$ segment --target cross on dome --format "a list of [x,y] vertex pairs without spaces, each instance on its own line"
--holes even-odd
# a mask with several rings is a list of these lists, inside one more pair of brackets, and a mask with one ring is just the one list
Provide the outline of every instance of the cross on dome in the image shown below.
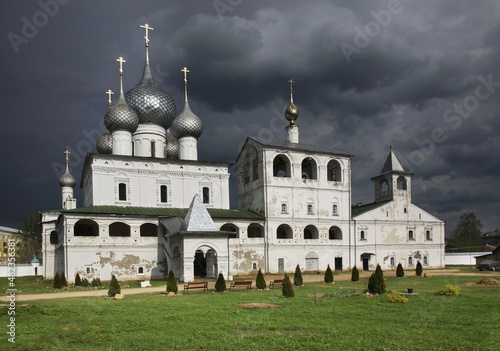
[[120,92],[123,93],[123,78],[122,80],[123,74],[123,63],[124,63],[127,61],[123,59],[124,58],[120,56],[116,61],[118,61],[120,64]]
[[69,150],[65,150],[64,152],[66,155],[66,167],[68,170],[69,160],[69,154],[70,154]]
[[187,101],[187,73],[191,72],[186,68],[188,67],[184,67],[184,68],[180,70],[183,72],[184,72],[185,91],[185,101]]
[[290,84],[291,101],[292,103],[293,101],[293,83],[294,83],[296,82],[292,79],[288,80],[288,81]]
[[144,38],[145,38],[146,42],[146,63],[149,63],[149,40],[149,34],[148,30],[154,30],[154,28],[150,27],[147,23],[143,25],[140,25],[140,27],[145,29],[146,34]]
[[110,90],[112,89],[107,89],[109,90],[105,93],[108,94],[108,102],[110,108],[112,103],[111,96],[113,94],[115,93]]

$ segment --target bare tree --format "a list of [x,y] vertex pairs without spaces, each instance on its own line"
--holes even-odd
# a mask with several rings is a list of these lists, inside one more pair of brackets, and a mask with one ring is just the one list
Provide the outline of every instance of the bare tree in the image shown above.
[[20,218],[19,228],[21,232],[22,241],[18,249],[18,263],[29,263],[33,258],[35,256],[40,259],[41,258],[42,242],[42,229],[40,221],[40,214],[35,212],[27,212]]

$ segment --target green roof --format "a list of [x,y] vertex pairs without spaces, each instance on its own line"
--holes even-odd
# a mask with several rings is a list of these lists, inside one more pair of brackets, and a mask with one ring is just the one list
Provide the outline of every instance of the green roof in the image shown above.
[[34,257],[31,261],[31,263],[40,263],[40,262],[35,255]]
[[[68,210],[61,210],[62,213],[108,214],[138,216],[151,216],[158,217],[162,216],[169,217],[184,217],[189,209],[177,208],[135,207],[107,206],[89,206]],[[250,219],[260,220],[264,220],[264,216],[263,216],[251,211],[245,210],[217,209],[209,208],[207,210],[212,218]]]
[[384,205],[392,201],[393,200],[389,200],[385,201],[361,205],[353,206],[351,212],[352,217],[354,217],[362,214],[367,212]]

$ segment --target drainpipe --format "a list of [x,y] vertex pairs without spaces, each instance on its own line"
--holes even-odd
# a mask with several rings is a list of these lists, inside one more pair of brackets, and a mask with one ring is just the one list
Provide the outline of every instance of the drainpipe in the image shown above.
[[264,153],[263,161],[264,175],[264,179],[263,183],[264,187],[265,207],[265,224],[264,247],[265,270],[264,272],[269,273],[269,236],[268,238],[269,232],[269,221],[268,200],[268,196],[267,191],[268,193],[267,178],[267,158],[266,149],[263,149]]
[[348,188],[349,199],[348,203],[349,203],[349,247],[349,268],[352,268],[351,255],[351,234],[352,236],[351,229],[351,220],[353,220],[352,215],[352,193],[351,178],[349,173],[349,190]]

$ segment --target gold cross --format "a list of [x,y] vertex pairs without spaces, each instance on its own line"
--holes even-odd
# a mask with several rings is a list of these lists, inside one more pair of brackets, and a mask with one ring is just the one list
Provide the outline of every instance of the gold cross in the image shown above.
[[294,82],[291,78],[288,82],[290,83],[290,91],[293,92],[293,83],[295,83],[295,80]]
[[69,160],[69,156],[70,152],[67,150],[63,152],[66,154],[66,167],[68,167]]
[[111,95],[114,94],[111,90],[112,89],[107,89],[109,90],[105,93],[108,94],[109,98],[108,101],[110,108],[111,106],[112,101],[111,99]]
[[145,35],[146,42],[146,46],[148,46],[149,41],[148,34],[148,30],[154,30],[154,28],[150,27],[147,23],[144,25],[140,25],[141,28],[145,28],[146,32],[146,37]]
[[119,57],[116,61],[120,62],[120,74],[124,73],[123,72],[123,68],[122,64],[126,62],[123,58],[124,57]]
[[188,67],[184,67],[184,68],[180,70],[183,72],[184,72],[184,81],[186,85],[187,83],[187,73],[190,72],[187,68]]

